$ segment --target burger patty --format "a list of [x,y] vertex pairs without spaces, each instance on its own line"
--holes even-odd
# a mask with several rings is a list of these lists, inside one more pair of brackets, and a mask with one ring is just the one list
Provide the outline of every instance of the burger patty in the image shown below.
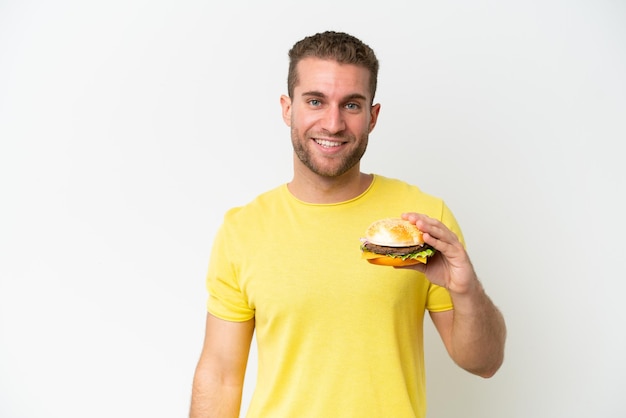
[[382,246],[374,244],[368,242],[364,244],[364,248],[371,252],[378,254],[391,255],[398,256],[402,256],[426,250],[432,247],[427,244],[418,245],[416,246],[400,247],[396,247]]

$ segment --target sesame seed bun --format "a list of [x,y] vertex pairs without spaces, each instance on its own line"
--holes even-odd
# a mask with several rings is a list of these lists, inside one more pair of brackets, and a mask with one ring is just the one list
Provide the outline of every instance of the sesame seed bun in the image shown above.
[[365,238],[371,243],[382,246],[397,247],[405,247],[419,245],[424,243],[421,231],[413,224],[406,220],[399,218],[385,218],[374,222],[368,227],[365,234]]

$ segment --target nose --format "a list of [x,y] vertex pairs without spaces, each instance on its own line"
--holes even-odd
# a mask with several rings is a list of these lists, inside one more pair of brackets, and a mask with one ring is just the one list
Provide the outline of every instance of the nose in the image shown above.
[[331,134],[336,134],[342,132],[345,128],[345,122],[341,107],[337,106],[329,106],[326,110],[323,116],[322,123],[322,128]]

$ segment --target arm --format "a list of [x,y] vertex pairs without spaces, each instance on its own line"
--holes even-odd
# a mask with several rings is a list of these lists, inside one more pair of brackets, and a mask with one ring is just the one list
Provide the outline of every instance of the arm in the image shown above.
[[455,234],[440,222],[424,215],[411,213],[403,214],[403,218],[408,219],[424,232],[424,241],[437,249],[437,254],[430,259],[427,264],[405,267],[415,269],[424,273],[431,282],[449,290],[454,306],[454,310],[437,313],[431,313],[431,317],[451,357],[459,366],[472,373],[484,377],[490,377],[495,374],[503,362],[506,333],[506,327],[502,315],[485,292],[475,272],[464,247]]
[[475,295],[465,302],[461,302],[459,298],[453,296],[454,310],[443,312],[431,312],[431,318],[440,335],[449,354],[455,363],[469,372],[487,378],[493,376],[500,367],[503,361],[506,330],[503,318],[501,314],[481,288]]
[[205,338],[201,355],[194,374],[190,414],[190,418],[238,418],[241,405],[242,392],[249,351],[254,329],[254,319],[243,322],[231,322],[219,319],[211,314],[207,314]]

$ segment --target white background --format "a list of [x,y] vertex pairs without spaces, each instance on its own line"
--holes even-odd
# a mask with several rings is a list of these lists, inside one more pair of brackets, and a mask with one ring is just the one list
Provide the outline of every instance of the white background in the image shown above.
[[[330,28],[354,33],[375,49],[381,62],[378,100],[383,108],[362,169],[407,180],[446,200],[462,224],[471,256],[487,290],[506,316],[509,332],[506,363],[494,378],[484,381],[454,367],[427,320],[427,352],[430,418],[484,418],[625,417],[626,318],[622,304],[624,289],[624,141],[626,137],[626,4],[620,0],[542,1],[397,1],[239,2],[116,0],[106,2],[61,0],[57,2],[0,0],[0,417],[186,417],[192,376],[202,343],[206,296],[204,280],[212,239],[225,210],[291,178],[290,134],[280,118],[279,95],[286,91],[287,51],[301,37]],[[249,380],[244,394],[247,403],[253,383]],[[252,351],[250,379],[257,358]]]

